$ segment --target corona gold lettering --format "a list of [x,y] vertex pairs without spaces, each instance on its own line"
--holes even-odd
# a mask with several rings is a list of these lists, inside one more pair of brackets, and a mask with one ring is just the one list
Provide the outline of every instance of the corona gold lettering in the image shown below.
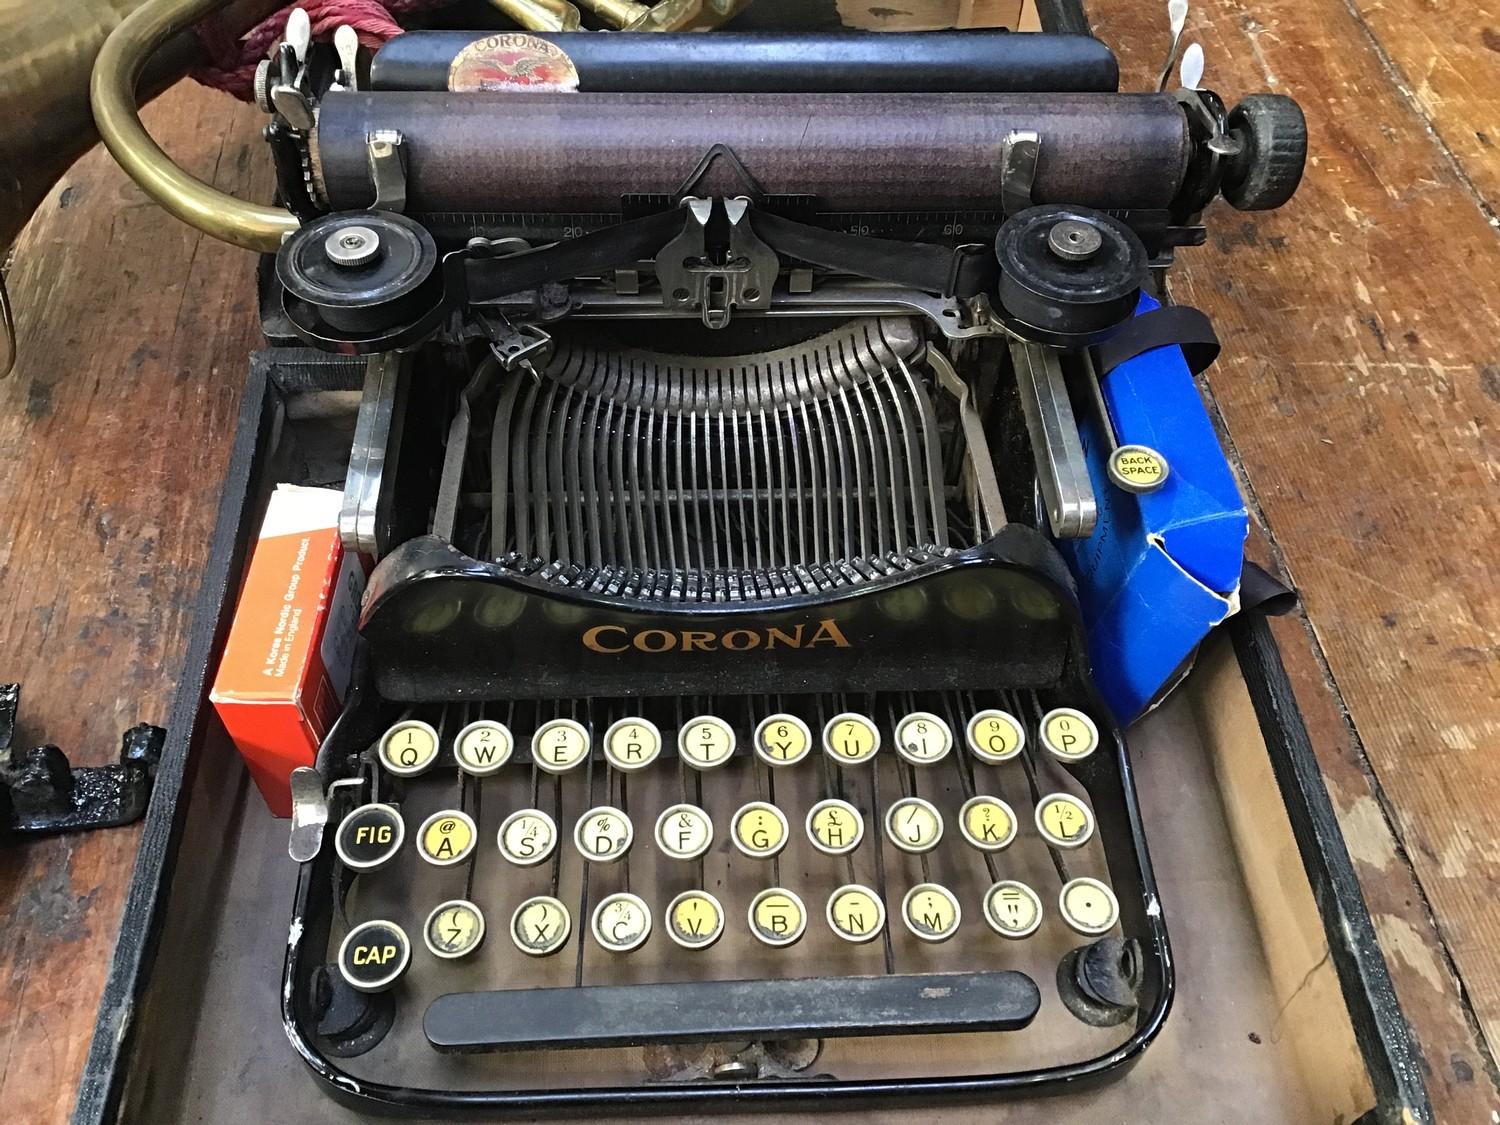
[[626,652],[632,648],[642,653],[658,654],[679,650],[685,653],[717,652],[721,650],[738,653],[763,648],[768,650],[780,647],[798,649],[826,646],[848,649],[852,645],[834,618],[824,618],[808,634],[809,625],[803,622],[787,628],[771,626],[761,629],[742,627],[719,633],[708,630],[672,630],[651,628],[632,633],[624,626],[614,624],[594,626],[586,630],[581,637],[583,645],[591,651],[612,655]]

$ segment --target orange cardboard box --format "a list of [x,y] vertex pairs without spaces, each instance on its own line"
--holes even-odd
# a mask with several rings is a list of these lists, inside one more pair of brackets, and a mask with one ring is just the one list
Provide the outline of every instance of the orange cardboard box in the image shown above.
[[337,715],[348,686],[365,575],[358,557],[344,552],[338,533],[341,492],[280,484],[272,496],[249,565],[210,698],[274,816],[291,815],[290,774],[297,766],[311,766],[323,737]]

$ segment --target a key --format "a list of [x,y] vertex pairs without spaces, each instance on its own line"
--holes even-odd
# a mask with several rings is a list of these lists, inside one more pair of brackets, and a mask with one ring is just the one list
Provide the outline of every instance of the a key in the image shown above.
[[369,993],[384,991],[396,983],[405,971],[410,961],[410,943],[405,931],[396,923],[385,920],[371,920],[354,927],[341,942],[337,956],[337,963],[341,975],[353,989]]
[[678,737],[679,755],[691,766],[700,770],[710,770],[721,766],[730,760],[736,748],[736,736],[732,727],[722,719],[715,716],[705,715],[693,718],[680,729]]
[[917,854],[927,852],[936,846],[942,838],[944,827],[940,812],[929,801],[916,797],[906,797],[895,802],[888,808],[884,822],[887,836],[895,846],[910,853]]
[[1094,830],[1094,815],[1083,802],[1069,794],[1060,792],[1046,795],[1037,803],[1035,811],[1035,822],[1039,832],[1048,843],[1055,847],[1068,849],[1081,847],[1092,837]]
[[1041,744],[1055,757],[1065,762],[1076,762],[1087,758],[1099,746],[1099,732],[1093,720],[1079,710],[1063,707],[1054,709],[1043,716],[1040,725]]
[[667,931],[672,940],[684,948],[695,950],[706,949],[717,941],[724,931],[724,911],[717,898],[703,890],[689,890],[675,897],[667,907]]
[[788,821],[783,812],[774,805],[758,801],[745,804],[734,814],[731,824],[731,835],[739,851],[752,858],[768,858],[779,853],[786,844],[789,834]]
[[346,815],[340,823],[335,836],[336,853],[345,866],[353,870],[363,872],[374,871],[388,864],[398,853],[404,841],[405,829],[401,815],[395,807],[380,803],[361,805]]
[[921,940],[935,943],[949,940],[958,929],[961,919],[961,909],[958,901],[951,891],[939,884],[927,882],[912,887],[902,899],[902,916],[908,929]]
[[802,719],[782,712],[765,718],[756,727],[753,739],[754,749],[759,757],[773,767],[792,765],[804,759],[812,747],[811,731]]
[[859,810],[846,801],[830,798],[818,802],[809,809],[805,825],[808,837],[816,849],[830,855],[844,855],[855,849],[862,840],[864,833],[864,820]]
[[662,737],[659,729],[647,719],[630,716],[611,725],[606,732],[603,742],[604,755],[611,765],[619,770],[629,772],[643,769],[657,759],[662,749]]
[[984,898],[984,911],[986,920],[992,929],[1001,936],[1010,939],[1022,939],[1034,933],[1041,924],[1043,914],[1041,900],[1034,890],[1025,884],[1014,880],[1000,880],[990,887]]
[[1078,933],[1087,936],[1098,936],[1106,933],[1114,927],[1119,918],[1119,904],[1112,890],[1100,880],[1078,876],[1064,885],[1059,896],[1060,911],[1066,923]]
[[399,777],[419,776],[433,765],[438,755],[439,741],[437,733],[431,725],[418,720],[405,720],[394,725],[386,731],[379,741],[377,753],[381,763],[388,772]]
[[856,713],[843,713],[833,717],[825,724],[822,734],[822,742],[825,752],[842,765],[857,765],[871,760],[879,750],[881,740],[879,730],[873,720],[866,716]]
[[477,828],[472,818],[462,811],[449,809],[435,812],[424,821],[417,834],[417,848],[422,860],[437,866],[451,866],[464,860],[472,851],[477,841]]
[[828,924],[837,936],[847,941],[858,944],[870,941],[879,935],[885,924],[886,918],[884,904],[873,890],[858,884],[847,884],[836,889],[827,900],[826,915]]
[[947,756],[953,746],[953,733],[946,721],[934,714],[926,712],[914,712],[903,717],[897,724],[895,730],[895,749],[901,757],[915,765],[929,765],[940,761]]
[[702,808],[689,804],[678,804],[665,809],[656,822],[654,833],[657,845],[663,853],[673,858],[684,860],[696,859],[707,851],[714,839],[714,828],[711,818]]
[[571,916],[566,906],[555,897],[542,895],[527,899],[518,906],[511,918],[510,929],[512,941],[523,952],[533,956],[544,956],[555,952],[565,945],[571,933]]
[[470,954],[480,946],[485,934],[485,923],[482,911],[473,903],[460,898],[439,904],[428,916],[423,929],[424,943],[433,955],[443,959],[458,959]]
[[555,846],[557,837],[556,825],[550,815],[538,809],[523,809],[512,813],[503,821],[497,835],[499,851],[508,861],[519,866],[533,866],[547,859]]
[[976,795],[964,803],[959,814],[959,827],[964,838],[974,847],[987,852],[997,852],[1008,846],[1015,838],[1017,831],[1017,821],[1013,810],[1007,803],[999,798],[987,795]]
[[806,929],[806,912],[802,900],[794,892],[779,887],[762,890],[753,898],[748,911],[749,925],[754,936],[765,944],[779,947],[790,946],[800,939]]
[[465,726],[454,739],[454,754],[459,767],[471,776],[484,777],[496,773],[510,760],[514,746],[512,734],[505,724],[490,719],[482,719]]
[[593,862],[610,863],[617,861],[627,853],[633,841],[633,824],[622,810],[609,806],[598,806],[585,813],[575,824],[574,837],[575,845],[584,858]]
[[562,774],[575,768],[587,758],[590,748],[590,737],[586,727],[572,719],[555,718],[542,725],[533,735],[531,747],[533,759],[538,768],[553,774]]
[[623,891],[606,896],[596,907],[591,920],[591,928],[597,942],[607,951],[619,953],[629,952],[644,943],[649,935],[652,924],[651,913],[646,903],[635,895]]
[[1013,760],[1025,746],[1025,730],[1021,723],[1013,716],[1003,710],[990,709],[978,712],[969,721],[966,727],[966,742],[972,754],[983,762],[997,764]]

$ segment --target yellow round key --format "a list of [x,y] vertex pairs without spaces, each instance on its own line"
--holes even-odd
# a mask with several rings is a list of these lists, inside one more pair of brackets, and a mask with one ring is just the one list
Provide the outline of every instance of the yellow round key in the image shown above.
[[990,709],[978,712],[970,720],[966,728],[966,739],[969,749],[977,758],[988,763],[997,764],[1013,760],[1025,746],[1025,730],[1021,723],[1013,716],[1003,710]]
[[657,845],[663,853],[673,858],[684,860],[694,859],[704,854],[713,842],[714,828],[711,818],[702,808],[689,804],[678,804],[665,809],[657,820],[654,833]]
[[604,756],[616,769],[628,772],[640,770],[651,764],[659,755],[662,748],[662,739],[659,729],[647,719],[631,716],[614,723],[606,732],[603,742]]
[[430,952],[442,959],[455,959],[463,957],[477,949],[483,940],[485,929],[483,914],[474,903],[459,899],[442,903],[430,913],[424,926],[424,940]]
[[590,749],[590,734],[582,724],[568,718],[556,718],[545,723],[534,733],[531,746],[533,760],[537,767],[549,773],[560,774],[570,771],[586,760]]
[[1092,813],[1083,802],[1066,793],[1053,793],[1042,798],[1036,806],[1035,819],[1038,830],[1048,843],[1058,848],[1078,848],[1087,843],[1094,831],[1094,819]]
[[773,767],[795,764],[807,756],[812,744],[812,735],[806,723],[796,716],[782,713],[770,715],[758,724],[754,733],[753,743],[757,755]]
[[722,719],[715,716],[706,715],[693,718],[680,729],[678,737],[679,754],[687,764],[701,770],[710,770],[722,766],[731,759],[736,746],[736,736],[732,727]]
[[940,761],[947,756],[953,746],[953,733],[947,722],[938,716],[927,712],[915,712],[905,716],[897,723],[895,733],[895,747],[898,754],[906,760],[917,765],[929,765]]
[[715,943],[723,933],[725,921],[722,905],[714,896],[703,890],[689,890],[675,897],[667,907],[667,931],[673,941],[685,948],[696,950],[704,949]]
[[769,888],[758,893],[752,901],[748,911],[749,925],[754,936],[764,943],[773,946],[788,946],[798,941],[806,929],[806,912],[802,901],[794,892],[781,888]]
[[1040,728],[1042,745],[1054,756],[1066,762],[1080,761],[1092,754],[1099,744],[1099,732],[1093,720],[1079,710],[1064,707],[1051,710],[1041,719]]
[[902,901],[902,915],[908,929],[921,940],[935,943],[948,940],[957,930],[961,920],[961,910],[958,900],[947,888],[935,883],[921,883],[911,888]]
[[385,732],[378,745],[378,755],[382,764],[388,772],[401,777],[417,776],[432,766],[438,756],[439,741],[437,733],[431,725],[418,720],[405,720],[394,725]]
[[855,849],[862,840],[864,832],[864,820],[859,810],[847,802],[837,799],[825,799],[814,804],[807,814],[805,827],[810,841],[820,851],[830,855],[843,855]]
[[1015,838],[1017,831],[1017,822],[1014,812],[1006,802],[996,797],[985,795],[978,795],[965,802],[960,812],[959,820],[961,833],[972,846],[987,852],[997,852],[1008,846]]
[[433,814],[424,821],[417,835],[417,843],[420,856],[429,863],[439,866],[448,866],[459,863],[469,855],[477,841],[477,829],[471,817],[459,810],[444,810]]
[[566,906],[558,899],[545,895],[530,898],[521,903],[513,914],[510,927],[512,940],[521,951],[534,956],[544,956],[555,952],[566,944],[571,932],[571,916]]
[[508,861],[519,866],[533,866],[547,859],[555,846],[557,837],[556,825],[550,815],[538,809],[523,809],[512,813],[503,820],[497,836],[499,850]]
[[872,889],[856,884],[847,884],[835,890],[828,899],[826,913],[828,924],[837,936],[847,941],[858,944],[874,940],[884,927],[886,918],[884,904]]
[[1065,884],[1060,893],[1059,904],[1062,917],[1072,929],[1085,936],[1099,936],[1114,928],[1119,916],[1118,901],[1110,888],[1098,880],[1086,877],[1078,877]]
[[597,942],[607,951],[620,953],[628,952],[642,945],[649,935],[652,924],[651,913],[646,903],[636,895],[620,892],[604,897],[596,907],[591,920],[591,928]]
[[1132,444],[1118,446],[1108,459],[1107,473],[1113,483],[1126,491],[1134,493],[1146,493],[1154,491],[1162,486],[1170,474],[1170,468],[1166,459],[1161,453],[1145,445]]
[[731,824],[731,836],[740,851],[751,858],[767,858],[778,854],[786,844],[789,834],[788,822],[783,812],[775,806],[764,802],[750,802],[743,806],[734,814]]
[[465,726],[454,739],[454,754],[460,768],[472,776],[481,777],[495,774],[508,762],[512,754],[514,742],[510,730],[502,723],[492,720],[482,719]]
[[574,837],[575,845],[584,858],[598,863],[612,863],[623,857],[633,843],[633,824],[623,811],[610,806],[598,806],[585,813],[575,824]]
[[940,813],[931,803],[917,797],[908,797],[897,801],[889,807],[884,821],[887,836],[895,846],[910,853],[921,853],[929,851],[937,845],[943,834],[943,821]]
[[871,760],[879,749],[881,740],[878,728],[871,718],[857,713],[844,713],[835,716],[826,723],[822,733],[822,741],[825,752],[842,765],[857,765]]
[[1035,932],[1042,922],[1042,903],[1034,890],[1025,884],[1014,880],[1002,880],[995,883],[985,895],[984,908],[986,920],[993,930],[1001,936],[1010,939],[1022,939]]

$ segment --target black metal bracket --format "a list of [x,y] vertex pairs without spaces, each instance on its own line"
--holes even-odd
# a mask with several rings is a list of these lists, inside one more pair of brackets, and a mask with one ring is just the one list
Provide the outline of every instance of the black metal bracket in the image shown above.
[[123,735],[118,764],[72,768],[66,755],[55,745],[39,745],[23,752],[15,743],[20,684],[0,684],[0,794],[0,834],[35,835],[82,831],[124,825],[139,819],[145,812],[167,732],[161,728],[142,723],[131,728]]

